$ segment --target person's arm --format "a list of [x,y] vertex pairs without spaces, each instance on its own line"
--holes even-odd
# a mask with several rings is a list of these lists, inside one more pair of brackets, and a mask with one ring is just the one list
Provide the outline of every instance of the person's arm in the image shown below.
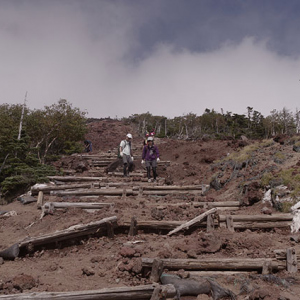
[[146,152],[147,151],[146,146],[143,147],[142,156],[142,160],[145,160]]
[[119,148],[119,152],[121,157],[123,156],[123,141],[121,141]]

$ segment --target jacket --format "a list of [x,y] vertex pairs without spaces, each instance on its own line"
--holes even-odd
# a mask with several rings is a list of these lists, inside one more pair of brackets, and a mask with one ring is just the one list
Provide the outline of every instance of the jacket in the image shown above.
[[142,159],[147,161],[151,161],[155,160],[159,157],[159,153],[158,149],[156,145],[148,146],[150,145],[145,145],[143,149],[142,155]]

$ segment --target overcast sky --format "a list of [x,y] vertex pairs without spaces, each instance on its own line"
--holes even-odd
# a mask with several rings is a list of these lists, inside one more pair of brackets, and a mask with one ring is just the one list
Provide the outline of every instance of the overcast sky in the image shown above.
[[27,91],[27,106],[32,110],[56,103],[60,99],[66,99],[75,107],[88,112],[88,117],[127,117],[133,114],[149,113],[170,118],[190,113],[202,115],[206,108],[246,115],[248,106],[268,117],[273,109],[281,111],[284,107],[293,112],[300,108],[300,1],[294,0],[104,0],[0,0],[0,80],[1,90],[0,103],[22,104]]

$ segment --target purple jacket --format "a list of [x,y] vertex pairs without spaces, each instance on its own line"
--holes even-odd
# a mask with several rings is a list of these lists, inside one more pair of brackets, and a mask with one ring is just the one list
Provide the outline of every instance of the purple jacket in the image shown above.
[[152,145],[151,148],[149,145],[145,145],[143,149],[142,155],[142,159],[147,161],[151,161],[155,160],[159,157],[159,153],[158,149],[156,145]]

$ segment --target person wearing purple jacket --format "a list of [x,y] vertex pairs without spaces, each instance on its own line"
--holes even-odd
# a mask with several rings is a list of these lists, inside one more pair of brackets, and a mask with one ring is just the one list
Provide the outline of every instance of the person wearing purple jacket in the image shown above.
[[156,182],[157,175],[156,171],[157,165],[157,161],[161,160],[160,159],[159,156],[159,152],[157,147],[153,142],[153,137],[149,136],[147,140],[147,144],[143,147],[142,158],[142,164],[146,163],[145,164],[147,172],[148,182],[151,182],[151,168],[152,166],[153,176],[153,182]]

